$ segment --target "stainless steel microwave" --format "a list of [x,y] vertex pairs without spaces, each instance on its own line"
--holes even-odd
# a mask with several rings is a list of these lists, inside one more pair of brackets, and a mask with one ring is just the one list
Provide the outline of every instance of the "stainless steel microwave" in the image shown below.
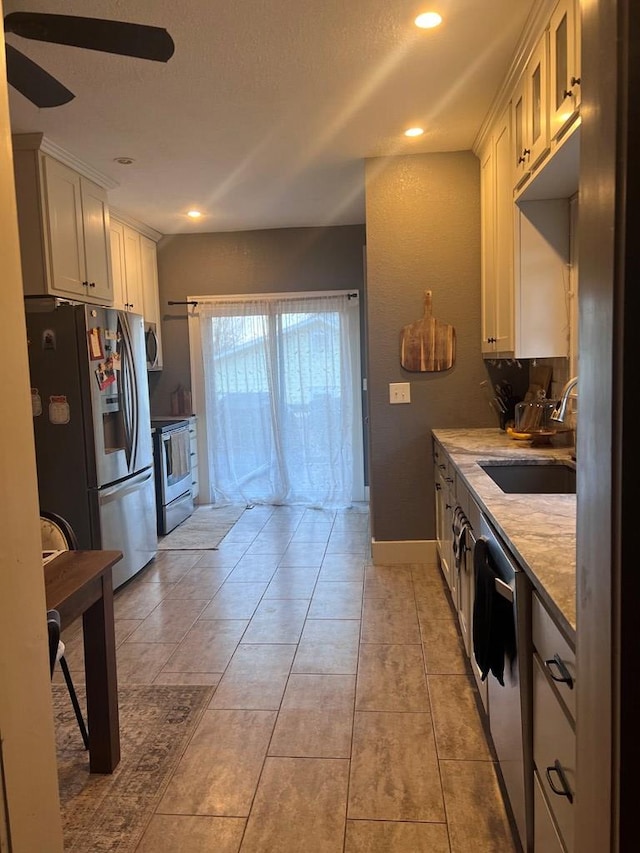
[[156,324],[145,321],[145,342],[147,369],[152,370],[159,369],[158,361],[159,357],[159,345]]

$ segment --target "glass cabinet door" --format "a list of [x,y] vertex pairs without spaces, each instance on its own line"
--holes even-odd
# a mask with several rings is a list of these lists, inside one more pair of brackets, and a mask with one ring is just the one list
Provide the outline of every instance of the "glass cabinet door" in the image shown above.
[[552,138],[556,138],[564,132],[577,112],[581,96],[579,29],[579,12],[576,8],[575,0],[560,0],[551,18],[549,31],[550,45],[550,131]]
[[549,136],[547,54],[547,34],[545,33],[540,40],[525,70],[526,99],[530,137],[530,167],[534,168],[537,163],[549,151]]

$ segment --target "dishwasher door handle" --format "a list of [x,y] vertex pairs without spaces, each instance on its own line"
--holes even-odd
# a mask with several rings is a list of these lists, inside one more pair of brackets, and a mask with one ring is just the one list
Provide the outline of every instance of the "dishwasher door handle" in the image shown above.
[[497,577],[494,579],[495,583],[495,587],[496,591],[504,598],[512,604],[514,600],[514,592],[510,586],[506,583]]

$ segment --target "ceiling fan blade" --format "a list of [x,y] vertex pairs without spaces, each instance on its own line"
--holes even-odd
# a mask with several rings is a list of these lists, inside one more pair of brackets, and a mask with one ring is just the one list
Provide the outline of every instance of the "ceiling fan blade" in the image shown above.
[[47,72],[26,56],[10,45],[6,43],[7,78],[9,83],[24,96],[38,107],[42,108],[59,106],[69,102],[75,97],[73,93]]
[[30,12],[16,12],[6,15],[4,20],[5,31],[30,39],[66,45],[156,61],[168,61],[174,53],[175,46],[171,37],[165,29],[146,25],[94,18]]

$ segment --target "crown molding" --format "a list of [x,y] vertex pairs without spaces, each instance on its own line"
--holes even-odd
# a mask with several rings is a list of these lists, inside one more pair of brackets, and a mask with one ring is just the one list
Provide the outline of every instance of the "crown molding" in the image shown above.
[[502,113],[508,103],[534,49],[549,23],[553,10],[557,4],[557,0],[535,0],[516,47],[507,73],[478,132],[473,144],[472,149],[476,155],[482,150],[497,119]]
[[109,205],[109,210],[110,218],[118,221],[126,225],[143,234],[157,243],[164,235],[151,227],[132,217],[127,213]]
[[81,160],[46,137],[41,132],[35,133],[16,134],[11,137],[14,150],[39,150],[68,166],[81,175],[108,190],[119,186],[119,182],[102,173],[87,163]]

